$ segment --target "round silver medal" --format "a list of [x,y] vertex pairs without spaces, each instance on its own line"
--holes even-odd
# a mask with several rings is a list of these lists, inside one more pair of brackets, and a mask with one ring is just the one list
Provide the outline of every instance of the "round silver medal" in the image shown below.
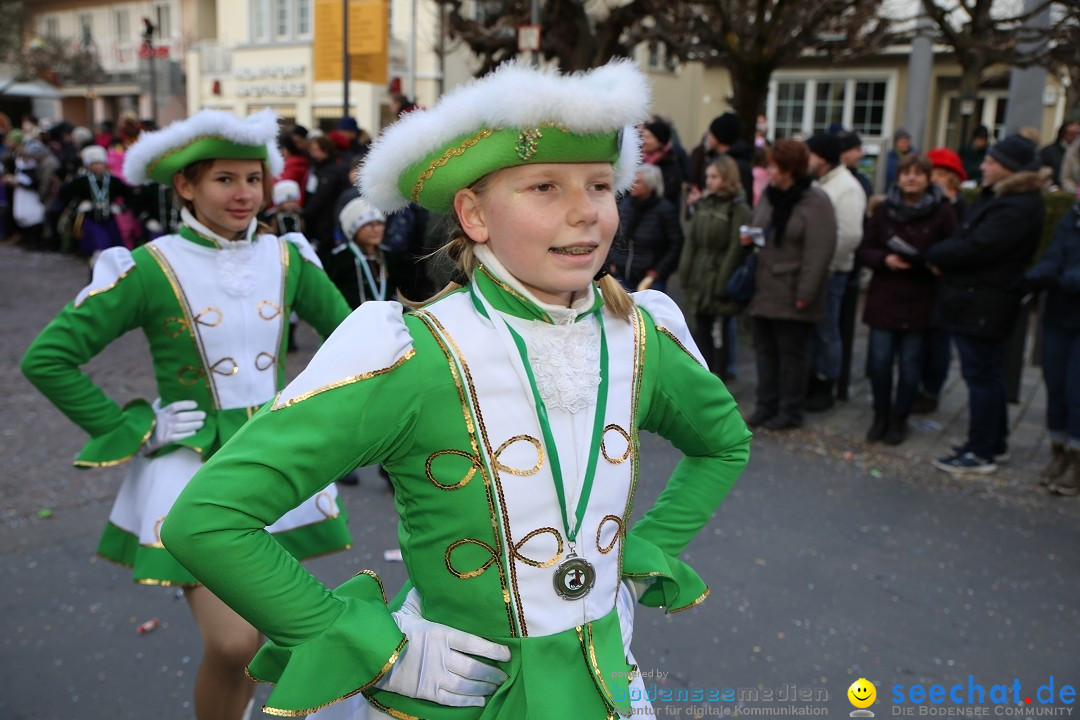
[[594,567],[585,559],[572,554],[556,568],[553,581],[556,592],[561,597],[567,600],[577,600],[588,594],[594,585],[596,575]]

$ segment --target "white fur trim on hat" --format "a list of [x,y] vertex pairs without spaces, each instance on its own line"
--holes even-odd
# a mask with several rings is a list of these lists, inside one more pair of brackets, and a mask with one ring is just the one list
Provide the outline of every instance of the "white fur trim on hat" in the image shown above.
[[626,191],[633,183],[636,169],[640,161],[640,138],[634,126],[646,119],[651,97],[650,85],[646,77],[631,60],[618,60],[588,71],[563,75],[552,69],[535,68],[513,62],[505,64],[488,75],[457,88],[441,98],[433,108],[410,112],[384,131],[373,144],[362,165],[359,183],[365,200],[388,214],[410,203],[398,190],[398,181],[402,173],[412,165],[457,138],[484,128],[528,128],[554,122],[574,133],[593,134],[624,130],[615,179],[617,192]]
[[301,192],[299,184],[295,181],[286,179],[284,180],[279,180],[274,184],[272,194],[272,199],[274,206],[289,201],[299,201],[301,197]]
[[381,222],[385,221],[384,215],[377,209],[372,207],[361,198],[356,198],[347,203],[342,209],[339,215],[339,222],[347,238],[352,240],[356,232],[366,224],[377,221]]
[[83,164],[86,168],[95,163],[107,164],[107,153],[104,147],[96,145],[91,145],[82,149],[80,156]]
[[125,153],[123,172],[129,183],[136,185],[152,182],[146,171],[152,162],[172,150],[183,147],[204,136],[218,136],[238,144],[255,146],[265,143],[267,150],[267,162],[271,175],[278,176],[284,170],[284,159],[277,145],[277,137],[279,132],[278,117],[272,110],[267,109],[242,118],[225,111],[205,109],[184,120],[177,121],[160,130],[141,133],[137,141]]

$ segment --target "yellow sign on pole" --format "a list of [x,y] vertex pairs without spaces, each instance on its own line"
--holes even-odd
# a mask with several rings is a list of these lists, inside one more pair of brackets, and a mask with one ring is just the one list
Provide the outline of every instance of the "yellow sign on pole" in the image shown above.
[[[350,75],[352,81],[385,84],[387,80],[387,65],[389,22],[389,0],[348,0]],[[315,82],[343,81],[343,39],[342,24],[345,0],[315,0],[314,9],[313,68]]]
[[349,0],[349,55],[372,55],[386,52],[388,28],[388,0]]
[[313,9],[314,21],[313,46],[313,73],[315,82],[336,81],[343,81],[343,34],[342,30],[343,0],[315,0]]

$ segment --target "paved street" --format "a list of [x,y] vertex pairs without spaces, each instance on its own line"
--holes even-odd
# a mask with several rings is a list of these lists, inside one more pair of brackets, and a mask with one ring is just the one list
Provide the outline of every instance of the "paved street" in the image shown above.
[[[877,685],[877,717],[896,715],[893,685],[985,685],[1019,683],[1032,698],[1040,685],[1080,685],[1080,499],[1052,498],[1038,491],[1032,470],[1046,459],[1045,432],[1040,434],[1042,393],[1037,369],[1025,371],[1021,405],[1013,407],[1013,462],[991,478],[960,482],[928,467],[925,460],[963,430],[963,391],[955,369],[942,411],[921,421],[911,442],[897,449],[867,448],[861,440],[869,410],[867,385],[858,372],[849,402],[791,435],[757,435],[749,468],[714,520],[686,555],[710,584],[713,595],[698,608],[672,616],[639,609],[634,647],[647,686],[668,689],[738,688],[741,701],[656,703],[660,716],[691,717],[730,712],[780,717],[788,694],[810,691],[815,699],[802,705],[839,718],[852,711],[846,688],[861,676]],[[75,471],[69,461],[84,441],[82,433],[43,400],[18,373],[18,361],[31,338],[87,280],[86,266],[71,258],[28,253],[0,244],[0,557],[0,678],[0,720],[193,720],[190,698],[201,646],[185,603],[167,589],[134,586],[127,571],[95,558],[96,542],[123,470]],[[401,564],[384,561],[382,552],[395,547],[392,499],[373,472],[366,470],[360,487],[343,489],[355,542],[353,550],[310,563],[311,570],[328,584],[339,583],[365,567],[377,571],[392,589],[405,577]],[[133,334],[112,345],[87,368],[108,393],[120,401],[153,393],[144,339]],[[648,506],[677,457],[661,440],[646,436],[638,508]],[[747,413],[752,406],[752,349],[746,344],[734,392]],[[309,328],[301,327],[301,352],[290,358],[295,375],[317,342]],[[151,633],[137,634],[137,625],[154,617],[162,623]],[[1059,703],[1042,709],[1072,709]]]

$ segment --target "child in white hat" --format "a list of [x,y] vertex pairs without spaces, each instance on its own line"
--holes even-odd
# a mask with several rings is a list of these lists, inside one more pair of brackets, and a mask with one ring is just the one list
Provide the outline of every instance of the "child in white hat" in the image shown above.
[[[204,641],[203,663],[195,681],[195,715],[201,720],[239,720],[255,690],[244,669],[261,642],[259,632],[215,597],[162,546],[160,532],[176,497],[199,468],[284,386],[288,314],[294,309],[325,337],[349,314],[349,308],[324,273],[310,245],[299,235],[281,238],[259,232],[255,218],[268,194],[270,176],[280,169],[276,117],[268,111],[242,119],[220,111],[204,111],[157,132],[144,133],[126,152],[125,175],[138,184],[150,179],[174,188],[183,205],[181,229],[138,248],[110,247],[94,263],[92,280],[34,340],[22,361],[23,372],[42,393],[91,437],[74,462],[79,468],[130,464],[99,545],[98,554],[132,568],[138,584],[182,587]],[[277,519],[257,531],[295,561],[349,547],[351,538],[330,482],[298,499]],[[148,340],[157,383],[157,400],[137,399],[120,407],[80,368],[116,338],[140,328]],[[255,477],[229,482],[255,496],[263,491]],[[102,158],[89,154],[92,174]]]
[[63,186],[60,191],[61,202],[73,218],[70,231],[72,239],[78,241],[78,251],[81,256],[91,258],[108,248],[125,245],[116,218],[121,210],[120,204],[131,207],[133,196],[127,185],[109,172],[107,154],[105,148],[91,144],[81,150],[80,155],[85,170]]
[[301,210],[301,190],[299,185],[295,180],[283,179],[275,182],[273,187],[272,196],[273,206],[267,214],[267,222],[276,234],[282,235],[293,232],[304,233],[304,225]]
[[[458,261],[461,278],[430,302],[407,312],[396,302],[365,302],[329,339],[305,370],[184,491],[163,529],[163,542],[177,558],[271,639],[248,668],[254,677],[276,684],[265,709],[274,715],[358,719],[396,717],[502,720],[595,720],[649,711],[630,649],[635,604],[676,612],[704,601],[709,588],[679,555],[710,518],[746,464],[750,436],[724,384],[706,369],[677,306],[662,293],[646,291],[630,296],[608,277],[596,280],[617,230],[616,195],[631,185],[640,154],[634,125],[647,117],[649,86],[638,68],[625,60],[573,76],[511,64],[444,97],[435,107],[406,114],[375,142],[360,173],[364,200],[387,214],[412,201],[435,212],[451,212],[459,225],[447,251]],[[368,570],[330,591],[255,530],[344,470],[381,462],[393,478],[401,550],[410,583],[389,603],[379,578]],[[670,438],[686,455],[653,508],[631,523],[642,429]],[[263,489],[257,496],[239,489],[249,482]]]
[[331,251],[327,272],[331,279],[342,293],[351,307],[355,308],[370,300],[384,301],[393,297],[394,289],[388,283],[387,256],[381,246],[385,229],[385,216],[361,198],[355,198],[347,203],[339,213],[339,223],[346,240]]

